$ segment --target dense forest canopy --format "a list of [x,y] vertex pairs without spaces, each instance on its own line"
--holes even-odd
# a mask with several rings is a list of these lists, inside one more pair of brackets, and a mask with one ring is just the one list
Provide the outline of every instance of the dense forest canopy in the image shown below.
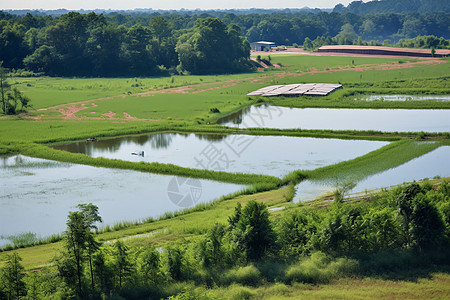
[[[306,43],[307,48],[315,48],[324,44],[363,44],[362,41],[370,41],[374,44],[391,44],[399,42],[398,47],[447,48],[450,35],[450,11],[444,4],[437,6],[441,11],[432,13],[421,9],[427,13],[409,12],[405,5],[397,14],[398,8],[362,13],[365,7],[400,3],[404,1],[379,1],[366,3],[354,2],[347,7],[337,6],[332,13],[318,10],[254,10],[230,12],[226,11],[212,11],[126,12],[109,12],[104,14],[71,12],[58,16],[47,15],[43,13],[20,15],[0,11],[0,58],[5,68],[26,69],[34,72],[63,76],[148,76],[168,73],[226,73],[251,70],[248,42],[263,40],[272,41],[279,45],[301,45]],[[425,1],[408,1],[411,7],[418,4],[425,8]],[[419,36],[434,36],[418,41],[405,41]]]

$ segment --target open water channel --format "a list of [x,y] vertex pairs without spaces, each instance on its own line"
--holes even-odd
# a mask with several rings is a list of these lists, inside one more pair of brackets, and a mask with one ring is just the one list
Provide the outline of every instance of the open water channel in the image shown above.
[[336,130],[355,130],[364,131],[371,130],[389,132],[450,132],[450,110],[418,110],[396,109],[334,109],[312,108],[292,108],[264,105],[262,106],[253,106],[221,120],[218,123],[224,126],[246,128],[254,128],[303,129]]
[[[442,177],[446,177],[450,176],[450,146],[442,146],[428,153],[399,166],[368,177],[361,181],[357,182],[351,193],[357,193],[401,184],[405,182],[411,182],[427,178],[432,178],[436,176]],[[315,181],[305,180],[296,186],[296,194],[294,198],[294,202],[300,202],[314,200],[320,195],[332,192],[335,190],[338,184],[337,182],[323,181]]]

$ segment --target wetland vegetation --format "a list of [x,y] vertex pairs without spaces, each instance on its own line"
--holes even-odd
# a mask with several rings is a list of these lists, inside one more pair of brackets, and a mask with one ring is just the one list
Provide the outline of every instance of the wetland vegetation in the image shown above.
[[[0,170],[1,188],[0,245],[13,241],[14,245],[3,248],[0,254],[1,281],[0,298],[7,296],[15,283],[18,299],[28,290],[27,298],[131,298],[216,299],[220,296],[231,299],[262,299],[347,297],[359,292],[362,298],[379,296],[420,297],[430,293],[441,299],[447,295],[450,280],[448,254],[449,232],[449,182],[437,177],[448,177],[449,115],[450,102],[437,99],[449,93],[449,59],[431,59],[295,55],[270,53],[270,61],[281,68],[270,67],[260,72],[220,75],[179,75],[144,78],[87,78],[29,77],[8,77],[8,82],[32,99],[33,108],[29,112],[13,116],[0,115],[0,154],[7,155]],[[309,82],[341,83],[344,89],[323,98],[263,98],[245,96],[249,92],[268,85]],[[212,145],[218,148],[237,142],[253,141],[250,146],[227,153],[237,156],[228,168],[199,168],[194,158]],[[170,199],[170,180],[178,176],[200,180],[205,199],[182,207]],[[268,123],[278,115],[278,126],[271,124],[261,128],[231,128],[220,125],[220,119],[265,104],[270,105],[251,120]],[[306,203],[295,203],[308,182],[332,182],[337,192],[330,197]],[[434,180],[353,196],[343,185],[360,182],[363,190],[400,184],[433,176]],[[355,100],[374,95],[404,95],[430,98],[419,101],[375,101]],[[413,121],[402,127],[380,127],[389,123],[380,116],[388,111],[412,115],[396,115],[395,122],[409,118]],[[288,114],[298,109],[307,111],[314,124],[286,126],[291,119],[297,122],[298,116]],[[199,24],[197,34],[180,37],[183,43],[194,45],[203,25]],[[38,236],[61,232],[66,227],[65,233],[40,240]],[[192,192],[193,184],[177,194]],[[373,119],[376,126],[361,127]],[[428,114],[431,127],[422,122]],[[234,123],[251,123],[243,117]],[[394,175],[398,170],[411,176]],[[51,224],[41,221],[49,218],[56,222]],[[94,136],[99,142],[85,142]],[[377,181],[365,185],[364,179]],[[16,282],[7,274],[16,274]],[[353,120],[354,124],[340,125]]]

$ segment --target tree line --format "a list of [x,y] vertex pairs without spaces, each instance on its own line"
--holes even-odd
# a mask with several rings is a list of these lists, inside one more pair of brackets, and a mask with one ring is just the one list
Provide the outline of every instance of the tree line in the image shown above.
[[385,40],[394,43],[402,39],[410,39],[419,36],[432,35],[446,39],[450,38],[450,15],[447,11],[430,13],[398,13],[386,12],[361,15],[346,11],[340,12],[288,11],[281,10],[268,13],[250,14],[220,13],[211,12],[195,13],[172,12],[163,14],[159,13],[123,14],[116,12],[103,15],[94,13],[84,14],[72,12],[56,17],[47,15],[36,16],[29,13],[24,16],[13,15],[0,11],[0,60],[4,60],[4,67],[18,69],[25,68],[33,72],[65,76],[147,76],[168,73],[224,73],[252,70],[248,61],[249,51],[248,41],[252,42],[262,40],[272,41],[280,45],[302,45],[306,39],[315,40],[319,37],[355,42],[359,36],[362,41],[377,41],[381,43]]
[[69,213],[62,252],[54,259],[52,267],[47,267],[37,272],[25,273],[19,255],[12,253],[1,271],[0,299],[45,299],[53,296],[67,299],[78,298],[88,299],[109,298],[113,299],[130,298],[158,299],[170,296],[174,299],[197,299],[187,295],[186,287],[191,285],[211,287],[226,286],[236,283],[251,286],[257,286],[265,282],[304,283],[325,283],[340,276],[377,274],[400,272],[417,268],[425,269],[437,265],[444,267],[450,265],[448,249],[450,238],[450,185],[445,182],[436,187],[429,184],[419,185],[415,183],[373,196],[367,201],[343,204],[340,196],[330,206],[319,208],[301,206],[289,209],[276,219],[271,218],[265,204],[250,200],[243,208],[239,203],[225,224],[217,224],[201,235],[175,244],[171,244],[157,249],[149,243],[142,247],[130,247],[120,240],[102,244],[98,243],[93,232],[101,219],[97,207],[91,204],[78,205],[77,211]]
[[154,17],[145,25],[137,24],[130,27],[115,24],[104,16],[93,13],[83,14],[71,12],[56,19],[29,15],[14,21],[10,20],[0,20],[0,56],[8,68],[26,68],[34,72],[64,76],[147,76],[165,74],[169,70],[194,74],[205,73],[224,73],[250,70],[253,66],[249,61],[250,46],[242,36],[239,27],[232,25],[228,26],[218,19],[209,17],[196,19],[190,30],[173,30],[173,24],[161,17]]
[[379,1],[371,1],[367,2],[359,1],[354,1],[350,3],[347,7],[341,4],[336,5],[333,11],[338,12],[349,12],[357,14],[369,14],[387,12],[397,12],[401,13],[408,12],[419,12],[419,13],[444,11],[446,12],[450,11],[450,4],[448,1],[434,0],[383,0]]

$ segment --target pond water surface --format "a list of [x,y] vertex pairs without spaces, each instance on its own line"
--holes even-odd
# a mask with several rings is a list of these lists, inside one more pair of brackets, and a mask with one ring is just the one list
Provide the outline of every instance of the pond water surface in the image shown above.
[[99,207],[99,212],[104,221],[103,225],[124,221],[134,221],[152,217],[156,218],[167,212],[172,212],[201,203],[209,202],[222,196],[243,189],[242,185],[229,184],[206,180],[187,180],[181,177],[158,175],[133,171],[91,167],[82,165],[70,164],[19,156],[0,158],[0,247],[5,241],[7,236],[30,232],[35,233],[39,236],[45,237],[65,230],[68,212],[76,210],[76,206],[81,203],[93,203]]
[[[445,177],[450,176],[450,146],[442,146],[426,154],[416,158],[402,165],[368,177],[357,183],[351,193],[363,192],[366,190],[371,190],[401,184],[405,182],[411,182],[427,178],[432,178],[436,176]],[[319,196],[326,193],[333,192],[336,188],[336,183],[324,181],[320,182],[306,180],[296,186],[296,194],[294,198],[294,202],[299,202],[313,200]]]
[[112,158],[133,161],[157,162],[178,165],[183,167],[233,172],[263,174],[281,177],[295,170],[309,170],[347,160],[363,155],[388,144],[387,142],[355,140],[321,139],[278,136],[222,135],[181,134],[177,133],[162,133],[156,134],[133,136],[104,140],[96,142],[81,142],[57,146],[53,148],[78,153],[83,153],[93,157],[99,157]]
[[262,128],[295,129],[295,128],[306,129],[317,129],[322,130],[326,129],[337,130],[372,130],[388,132],[450,132],[450,110],[417,110],[395,109],[349,109],[291,108],[264,105],[266,106],[253,106],[222,120],[219,120],[219,124],[230,127],[251,128],[251,127]]

